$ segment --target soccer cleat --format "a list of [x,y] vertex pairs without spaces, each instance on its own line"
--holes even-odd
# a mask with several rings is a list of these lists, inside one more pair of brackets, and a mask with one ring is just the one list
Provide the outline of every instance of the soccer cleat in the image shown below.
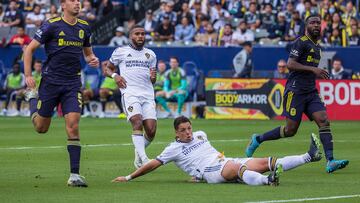
[[257,134],[253,134],[249,143],[246,148],[245,152],[247,157],[252,157],[254,152],[255,152],[255,151],[259,146],[260,145],[256,139],[256,137],[259,135]]
[[25,100],[28,101],[29,101],[34,98],[35,100],[38,96],[38,94],[37,90],[33,89],[26,89],[24,94],[25,96]]
[[268,177],[268,184],[271,186],[278,186],[279,184],[279,178],[282,172],[283,172],[283,168],[281,164],[278,164],[275,169],[275,170],[270,173]]
[[331,173],[339,169],[345,168],[349,163],[349,161],[347,160],[337,160],[333,159],[333,160],[327,162],[326,171],[327,173]]
[[310,147],[308,153],[309,154],[311,158],[311,162],[316,162],[321,160],[322,158],[322,152],[320,150],[320,146],[321,146],[319,138],[316,134],[312,133],[311,136],[311,140]]
[[85,179],[84,177],[79,175],[80,174],[71,174],[70,177],[67,182],[67,185],[73,187],[88,187],[87,182],[86,184]]
[[81,119],[82,118],[90,117],[91,115],[91,113],[87,111],[84,111],[83,115],[81,115]]
[[142,165],[142,161],[137,152],[135,148],[134,152],[135,150],[135,154],[134,165],[136,169],[140,168]]

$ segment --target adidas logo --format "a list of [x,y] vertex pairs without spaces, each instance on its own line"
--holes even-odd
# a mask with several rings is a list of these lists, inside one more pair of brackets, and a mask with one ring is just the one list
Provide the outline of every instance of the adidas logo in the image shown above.
[[314,52],[314,51],[313,47],[310,51],[310,52]]
[[59,36],[65,36],[65,34],[62,30],[59,34]]
[[130,54],[128,54],[127,57],[132,57],[132,55]]

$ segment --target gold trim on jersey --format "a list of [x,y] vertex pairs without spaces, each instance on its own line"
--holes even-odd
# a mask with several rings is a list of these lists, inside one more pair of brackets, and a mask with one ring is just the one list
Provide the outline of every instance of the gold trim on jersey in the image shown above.
[[[318,40],[316,44],[311,38],[306,35],[303,35],[305,36],[301,38],[304,38],[306,36],[311,42],[317,46],[318,45],[319,45],[320,40]],[[305,41],[304,39],[303,41]]]
[[77,23],[78,22],[85,25],[89,25],[87,21],[81,19],[77,19]]
[[50,22],[48,23],[53,23],[61,20],[61,17],[57,17],[47,20]]
[[291,91],[287,93],[286,109],[287,113],[288,112],[290,111],[290,107],[294,93],[294,92]]
[[76,19],[75,23],[71,24],[71,23],[66,21],[63,17],[60,18],[66,23],[72,26],[76,25],[76,24],[78,21],[78,19]]

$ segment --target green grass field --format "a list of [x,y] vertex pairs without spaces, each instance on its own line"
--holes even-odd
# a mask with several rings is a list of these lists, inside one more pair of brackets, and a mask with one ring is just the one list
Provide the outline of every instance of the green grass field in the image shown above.
[[[114,119],[82,119],[80,124],[82,148],[81,172],[86,178],[89,184],[89,188],[70,188],[66,186],[69,168],[66,146],[66,138],[63,119],[53,119],[49,132],[41,135],[34,132],[29,118],[10,118],[0,117],[0,202],[151,202],[238,202],[280,200],[356,195],[358,196],[321,200],[325,202],[360,202],[360,141],[358,137],[360,129],[359,122],[332,122],[332,129],[334,136],[336,157],[350,159],[349,167],[329,175],[325,171],[325,160],[309,164],[283,174],[279,188],[266,186],[255,187],[238,184],[221,184],[213,185],[202,183],[187,183],[189,177],[171,163],[146,176],[134,180],[128,183],[113,184],[109,182],[116,176],[128,174],[134,170],[133,161],[134,154],[130,136],[130,124],[124,120]],[[223,152],[229,157],[243,157],[248,138],[252,133],[265,131],[282,124],[282,121],[259,121],[193,120],[193,130],[204,130],[215,148]],[[296,137],[264,143],[254,155],[258,157],[301,154],[308,150],[310,132],[317,132],[316,124],[304,121]],[[174,137],[172,126],[172,120],[159,120],[157,137],[147,150],[148,155],[152,158],[158,155],[168,143],[172,141]]]

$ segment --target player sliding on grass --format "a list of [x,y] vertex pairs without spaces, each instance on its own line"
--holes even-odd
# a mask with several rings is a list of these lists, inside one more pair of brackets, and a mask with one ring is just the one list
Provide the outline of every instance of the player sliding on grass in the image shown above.
[[[204,180],[208,183],[243,182],[249,185],[273,185],[275,186],[279,184],[279,176],[282,170],[289,170],[309,162],[319,161],[321,158],[321,154],[319,150],[320,143],[317,137],[313,134],[309,151],[303,155],[289,156],[282,158],[269,157],[267,158],[228,158],[214,148],[207,139],[207,135],[202,131],[192,132],[192,125],[188,118],[182,116],[174,119],[174,125],[176,136],[176,140],[169,145],[164,150],[156,159],[149,162],[129,175],[117,177],[113,182],[126,182],[138,177],[146,174],[154,170],[163,165],[173,161],[180,169],[198,180]],[[261,174],[268,171],[272,172],[267,176]]]
[[[81,65],[80,60],[83,54],[87,63],[93,67],[99,67],[99,61],[92,51],[90,40],[91,34],[89,25],[86,21],[76,18],[80,11],[80,0],[60,0],[63,16],[50,19],[43,23],[39,30],[35,34],[34,38],[25,51],[24,60],[26,83],[29,89],[25,94],[26,99],[30,104],[31,117],[35,130],[39,133],[46,133],[49,128],[54,109],[60,102],[65,119],[65,126],[68,137],[67,149],[69,154],[71,175],[67,182],[69,186],[82,187],[88,187],[83,177],[79,175],[81,147],[80,140],[79,129],[78,129],[82,104],[82,99],[80,90],[81,86],[81,81],[80,77]],[[35,82],[31,72],[32,56],[35,51],[41,44],[45,44],[45,51],[47,55],[47,59],[42,68],[42,78],[39,88],[39,94],[36,93]]]
[[295,136],[300,124],[304,112],[309,119],[315,121],[319,128],[320,137],[325,153],[327,161],[326,170],[328,174],[345,167],[350,162],[347,160],[335,160],[333,156],[333,140],[329,122],[324,104],[321,100],[315,85],[315,81],[316,77],[323,79],[328,79],[329,75],[327,71],[318,67],[321,56],[321,48],[319,44],[319,40],[321,31],[321,18],[317,15],[312,15],[306,18],[306,31],[305,35],[295,40],[291,50],[287,66],[290,71],[290,74],[286,84],[283,107],[284,107],[283,115],[286,116],[286,126],[281,126],[276,128],[261,135],[255,134],[252,137],[246,151],[247,157],[252,157],[254,152],[262,142],[270,140],[276,140],[282,138]]

